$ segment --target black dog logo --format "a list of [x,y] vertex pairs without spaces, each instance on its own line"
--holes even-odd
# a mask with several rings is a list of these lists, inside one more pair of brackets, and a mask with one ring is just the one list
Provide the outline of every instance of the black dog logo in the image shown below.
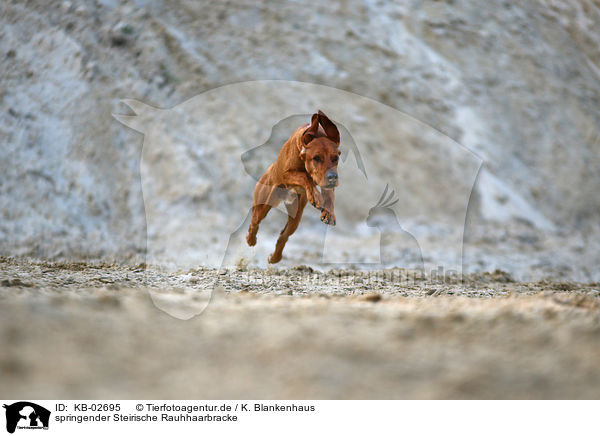
[[43,407],[31,402],[22,401],[7,405],[2,405],[6,410],[6,428],[9,433],[13,433],[17,427],[34,428],[41,428],[48,429],[50,416],[51,412]]

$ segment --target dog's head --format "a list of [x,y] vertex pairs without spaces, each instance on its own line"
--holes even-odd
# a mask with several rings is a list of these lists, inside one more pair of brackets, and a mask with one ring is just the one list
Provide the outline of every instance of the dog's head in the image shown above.
[[339,149],[340,139],[339,131],[335,125],[320,109],[317,113],[313,114],[310,125],[302,135],[300,157],[305,163],[305,168],[312,179],[319,187],[330,189],[335,188],[338,184],[338,177],[337,168],[339,157],[341,153]]

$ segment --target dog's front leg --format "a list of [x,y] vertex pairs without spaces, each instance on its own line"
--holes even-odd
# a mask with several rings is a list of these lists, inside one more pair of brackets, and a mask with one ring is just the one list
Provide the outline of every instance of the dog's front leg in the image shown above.
[[322,211],[323,209],[323,199],[321,195],[317,189],[315,184],[309,177],[305,172],[299,171],[289,171],[284,174],[283,180],[286,185],[296,185],[300,186],[305,190],[307,197],[308,202],[318,209]]
[[322,189],[323,204],[323,208],[321,216],[321,221],[326,224],[334,226],[336,225],[336,220],[334,212],[334,200],[335,196],[334,193],[334,189]]

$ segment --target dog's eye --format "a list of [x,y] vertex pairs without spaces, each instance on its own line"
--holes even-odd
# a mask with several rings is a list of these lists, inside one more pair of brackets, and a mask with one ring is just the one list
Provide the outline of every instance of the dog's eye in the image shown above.
[[320,156],[315,156],[313,159],[314,161],[318,163],[322,162],[322,160]]
[[332,162],[335,163],[338,161],[338,157],[336,155],[334,158],[333,156]]

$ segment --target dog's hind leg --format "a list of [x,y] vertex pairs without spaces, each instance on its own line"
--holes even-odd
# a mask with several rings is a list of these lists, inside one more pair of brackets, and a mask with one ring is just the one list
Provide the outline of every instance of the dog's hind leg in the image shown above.
[[254,246],[256,243],[256,236],[260,223],[266,216],[272,207],[276,207],[281,200],[282,192],[286,192],[280,188],[263,184],[260,180],[255,189],[251,220],[246,238],[246,240],[249,246]]
[[288,220],[285,226],[281,232],[276,244],[275,250],[268,260],[269,263],[278,263],[281,259],[283,250],[288,239],[296,230],[301,220],[303,211],[307,203],[307,196],[303,194],[301,195],[297,195],[295,200],[292,202],[286,202],[285,204],[288,215]]
[[271,206],[267,204],[262,204],[260,205],[253,205],[252,210],[252,214],[251,221],[246,238],[246,240],[249,246],[254,246],[256,243],[256,236],[259,226],[260,222],[265,218],[271,208]]

